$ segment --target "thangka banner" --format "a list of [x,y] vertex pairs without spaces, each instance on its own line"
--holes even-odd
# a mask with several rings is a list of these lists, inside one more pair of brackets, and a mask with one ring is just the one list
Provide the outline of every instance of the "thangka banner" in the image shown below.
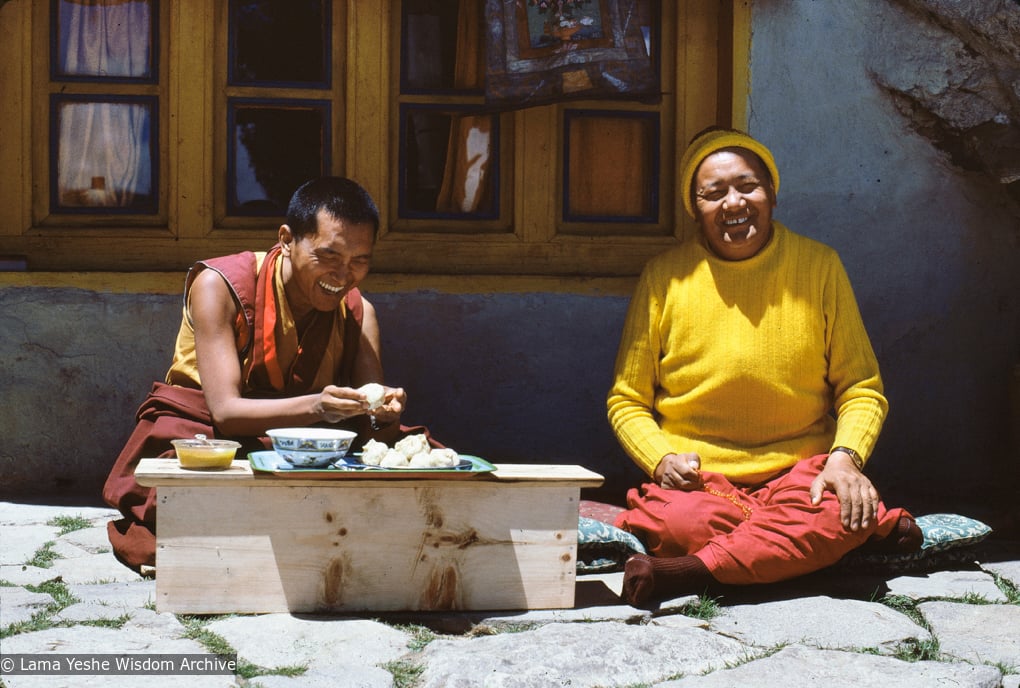
[[486,0],[487,37],[486,105],[493,109],[516,109],[569,100],[615,98],[657,102],[661,94],[659,70],[659,0]]

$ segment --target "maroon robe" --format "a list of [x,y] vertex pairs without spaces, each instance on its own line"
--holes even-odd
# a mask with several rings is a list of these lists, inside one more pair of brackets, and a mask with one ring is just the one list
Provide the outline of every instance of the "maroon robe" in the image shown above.
[[[213,424],[202,390],[156,382],[136,414],[137,425],[121,452],[104,485],[103,497],[108,504],[119,509],[124,518],[108,523],[109,538],[115,554],[122,563],[135,570],[155,564],[156,489],[139,485],[133,475],[140,458],[175,457],[170,440],[191,437],[199,433],[212,437],[222,437]],[[245,252],[201,262],[189,272],[185,290],[185,303],[194,276],[203,268],[215,270],[224,278],[241,307],[235,327],[239,359],[242,365],[254,341],[258,359],[258,342],[265,341],[261,328],[264,320],[257,309],[272,308],[272,300],[258,293],[255,253]],[[349,314],[344,324],[344,345],[338,384],[349,385],[361,331],[363,308],[360,292],[354,288],[345,296]],[[302,388],[299,373],[282,391],[271,387],[253,390],[253,397],[291,396],[314,391]],[[267,438],[234,438],[243,444],[238,456],[245,456],[247,452],[272,447]],[[280,250],[275,246],[262,264],[262,278],[272,284],[273,261]],[[255,359],[249,369],[264,363]],[[332,326],[320,328],[322,332],[332,331]],[[266,376],[254,375],[249,379],[261,379]]]

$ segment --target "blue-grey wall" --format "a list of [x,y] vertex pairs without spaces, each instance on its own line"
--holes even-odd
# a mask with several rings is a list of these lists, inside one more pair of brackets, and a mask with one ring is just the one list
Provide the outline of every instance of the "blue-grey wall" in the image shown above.
[[872,75],[905,69],[898,77],[929,93],[951,88],[952,54],[938,42],[951,40],[935,27],[887,2],[834,3],[793,0],[754,3],[749,129],[773,149],[783,179],[776,216],[794,230],[817,238],[838,249],[851,277],[885,377],[891,411],[870,470],[882,486],[908,498],[928,494],[937,505],[979,499],[978,494],[1001,494],[1003,484],[1016,485],[1020,467],[1015,370],[1020,361],[1020,222],[991,178],[955,169],[931,143],[912,130]]
[[[886,1],[839,3],[788,0],[754,3],[748,128],[774,150],[782,176],[777,217],[795,230],[833,245],[843,255],[886,379],[892,410],[869,471],[892,501],[920,510],[953,510],[977,502],[993,515],[1015,513],[1020,455],[1016,368],[1020,361],[1020,262],[1018,220],[988,179],[956,169],[925,139],[913,132],[869,74],[899,60],[908,63],[920,39],[909,29],[915,21]],[[608,492],[617,494],[641,477],[617,447],[606,422],[604,400],[628,298],[557,293],[442,293],[426,291],[374,293],[367,291],[379,311],[388,381],[409,390],[407,421],[428,424],[436,437],[459,450],[497,460],[579,463],[606,475]],[[0,491],[7,495],[54,490],[94,494],[131,428],[133,413],[153,380],[163,377],[180,315],[178,295],[114,294],[67,288],[0,287],[0,433]]]
[[611,382],[613,363],[628,299],[554,294],[501,294],[449,296],[431,292],[373,296],[383,332],[383,353],[388,379],[408,390],[409,404],[405,422],[427,424],[437,438],[464,452],[509,462],[577,463],[604,474],[609,488],[621,489],[641,476],[617,445],[606,420],[605,397]]
[[[605,419],[605,399],[627,299],[539,293],[456,295],[422,292],[369,294],[381,324],[387,383],[404,387],[410,396],[404,423],[427,425],[436,438],[457,450],[501,462],[578,463],[605,474],[608,490],[618,492],[641,476],[617,447]],[[0,412],[4,441],[0,449],[1,495],[53,492],[97,493],[108,470],[132,428],[134,412],[154,380],[163,379],[181,316],[179,295],[110,294],[78,289],[10,287],[0,289],[0,368],[5,397]]]

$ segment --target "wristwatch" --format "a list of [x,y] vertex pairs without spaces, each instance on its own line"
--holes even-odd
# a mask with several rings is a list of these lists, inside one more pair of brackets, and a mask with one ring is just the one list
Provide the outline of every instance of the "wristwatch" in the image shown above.
[[841,451],[849,455],[857,468],[863,472],[864,462],[860,455],[853,449],[843,446],[838,446],[830,449],[830,454],[839,451]]

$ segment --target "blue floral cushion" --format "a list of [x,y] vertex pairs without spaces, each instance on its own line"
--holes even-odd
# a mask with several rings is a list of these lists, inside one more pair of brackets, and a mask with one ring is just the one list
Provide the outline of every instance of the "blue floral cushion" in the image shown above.
[[[957,514],[939,513],[919,516],[915,521],[925,537],[919,552],[903,554],[852,552],[840,564],[854,568],[876,568],[885,571],[911,571],[932,568],[936,565],[968,557],[968,553],[955,551],[982,541],[993,531],[989,526],[978,520]],[[632,553],[647,553],[643,544],[635,535],[593,518],[579,517],[577,573],[602,573],[622,570],[624,562]]]
[[922,545],[922,552],[936,552],[978,543],[985,539],[993,531],[989,526],[980,521],[957,514],[939,513],[916,517],[916,523],[924,534],[924,541]]
[[607,523],[591,518],[579,517],[578,536],[577,573],[603,573],[621,570],[627,558],[634,553],[646,553],[646,549],[639,539],[632,534]]
[[851,552],[839,564],[855,569],[901,572],[920,572],[933,570],[943,565],[958,563],[972,559],[974,555],[964,548],[981,542],[992,532],[992,528],[978,520],[957,514],[945,513],[918,516],[915,521],[925,537],[920,550],[912,553],[876,553],[864,551]]

